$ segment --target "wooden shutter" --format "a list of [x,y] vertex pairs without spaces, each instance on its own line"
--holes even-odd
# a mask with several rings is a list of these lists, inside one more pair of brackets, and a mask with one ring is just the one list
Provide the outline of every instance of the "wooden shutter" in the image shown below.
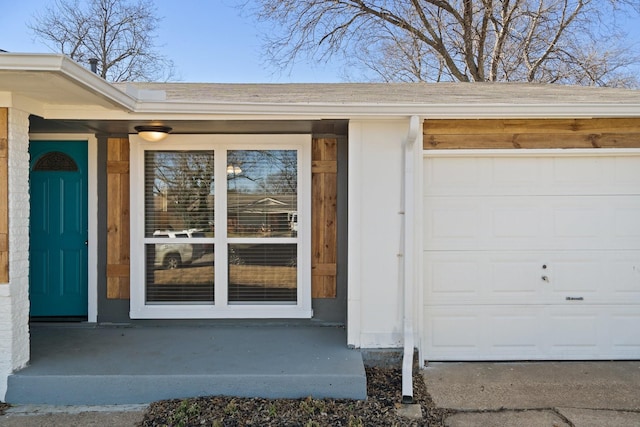
[[8,108],[0,108],[0,283],[9,283],[9,232],[8,227],[9,223],[8,214],[9,197],[8,190]]
[[129,138],[109,138],[107,142],[108,147],[107,156],[107,299],[129,299],[130,295],[130,209],[129,190],[130,186],[129,179]]
[[333,138],[314,138],[312,142],[312,298],[336,298],[337,242],[337,140]]

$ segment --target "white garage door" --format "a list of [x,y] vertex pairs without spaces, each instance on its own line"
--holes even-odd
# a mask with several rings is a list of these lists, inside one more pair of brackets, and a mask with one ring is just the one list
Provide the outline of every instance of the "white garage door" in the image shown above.
[[424,161],[424,283],[424,322],[421,352],[425,360],[640,359],[640,155],[638,151],[571,150],[523,151],[428,153]]

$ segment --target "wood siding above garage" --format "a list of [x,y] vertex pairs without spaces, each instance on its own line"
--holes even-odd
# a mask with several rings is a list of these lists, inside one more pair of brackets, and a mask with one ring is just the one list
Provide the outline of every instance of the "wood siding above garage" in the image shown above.
[[8,209],[9,202],[8,187],[8,108],[0,108],[0,284],[9,282],[9,258]]
[[443,120],[425,120],[423,128],[423,146],[424,150],[441,149],[522,149],[577,148],[640,148],[640,119],[615,118],[613,119],[602,118],[598,119],[529,119]]

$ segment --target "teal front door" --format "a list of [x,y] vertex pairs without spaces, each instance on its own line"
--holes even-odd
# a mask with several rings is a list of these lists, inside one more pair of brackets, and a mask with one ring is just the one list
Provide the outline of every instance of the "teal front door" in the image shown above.
[[88,229],[87,206],[87,142],[77,141],[64,142],[60,141],[30,141],[30,150],[30,316],[35,317],[83,317],[87,315],[88,304],[87,289],[87,247]]

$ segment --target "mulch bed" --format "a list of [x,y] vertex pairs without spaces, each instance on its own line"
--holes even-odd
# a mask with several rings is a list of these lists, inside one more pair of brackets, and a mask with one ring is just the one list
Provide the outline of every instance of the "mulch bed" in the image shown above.
[[444,418],[451,412],[445,409],[436,408],[426,389],[422,376],[418,372],[414,376],[414,402],[421,405],[423,418],[419,420],[410,420],[397,415],[397,409],[401,400],[401,369],[396,369],[372,367],[366,368],[368,400],[364,401],[332,399],[272,399],[225,397],[219,396],[155,402],[148,407],[141,427],[156,426],[215,426],[224,427],[247,426],[302,426],[306,427],[323,426],[429,426],[433,427],[444,426]]

